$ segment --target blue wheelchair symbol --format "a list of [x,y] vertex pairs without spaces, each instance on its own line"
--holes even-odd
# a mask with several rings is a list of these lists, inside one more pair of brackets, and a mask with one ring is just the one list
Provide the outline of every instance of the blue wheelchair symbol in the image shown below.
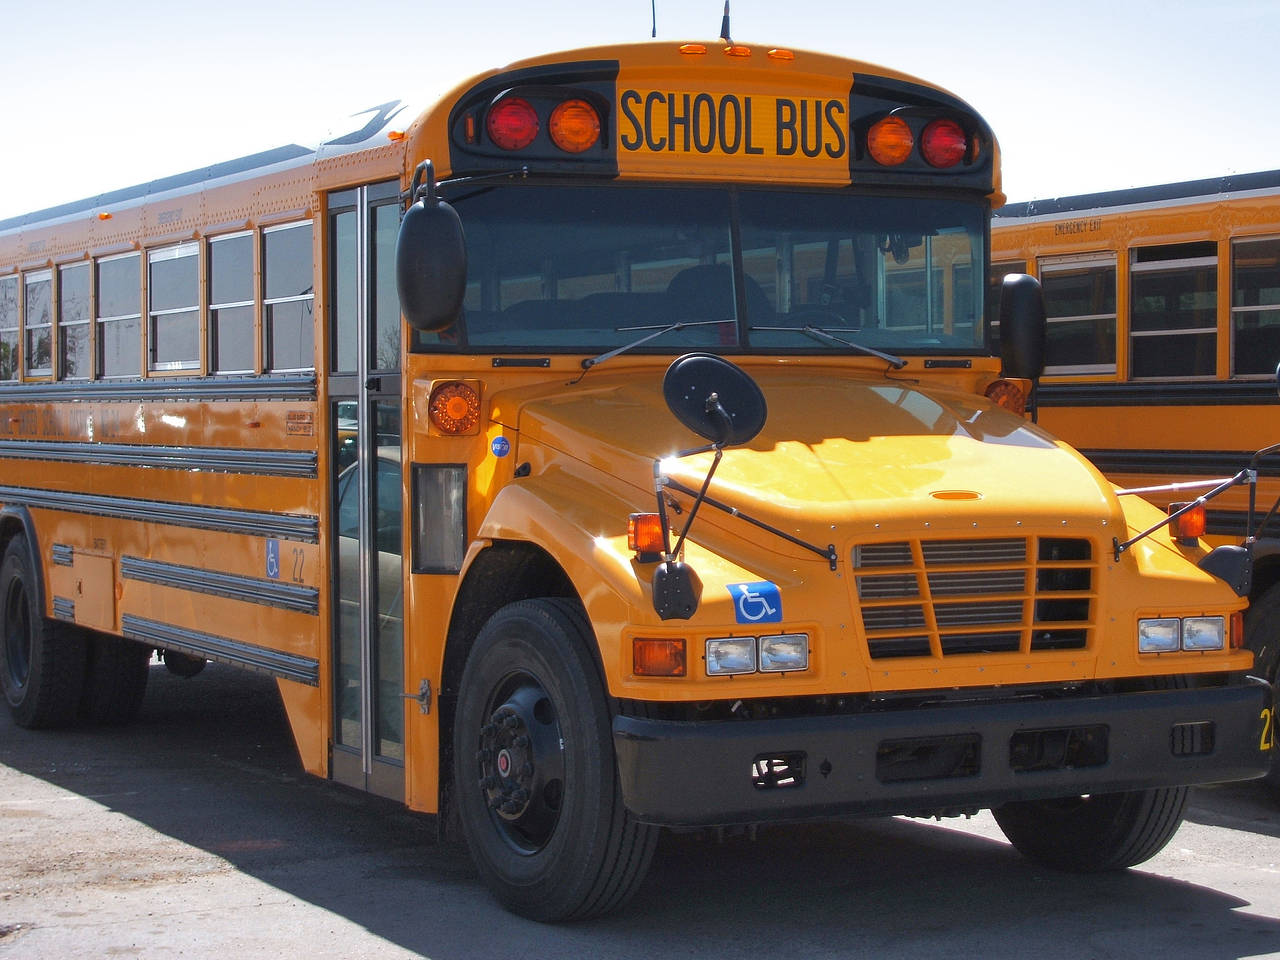
[[780,591],[777,585],[771,582],[770,581],[730,584],[728,589],[735,602],[735,613],[736,621],[741,624],[776,623],[782,621],[782,609]]
[[278,539],[267,539],[266,566],[266,573],[269,578],[278,580],[280,572],[280,544]]

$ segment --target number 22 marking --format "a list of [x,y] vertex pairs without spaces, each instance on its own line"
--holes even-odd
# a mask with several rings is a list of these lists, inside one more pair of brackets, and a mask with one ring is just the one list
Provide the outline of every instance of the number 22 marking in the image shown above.
[[1260,716],[1263,722],[1263,726],[1260,743],[1260,751],[1269,751],[1275,749],[1275,711],[1271,708],[1266,708],[1261,711]]

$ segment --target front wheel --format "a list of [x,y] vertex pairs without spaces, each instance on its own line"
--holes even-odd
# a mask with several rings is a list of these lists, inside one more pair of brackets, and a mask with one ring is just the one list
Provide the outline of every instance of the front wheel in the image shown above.
[[567,601],[548,598],[516,602],[500,609],[481,630],[467,660],[460,684],[453,735],[455,793],[467,845],[482,877],[504,906],[516,913],[538,921],[581,919],[614,910],[633,895],[647,870],[659,830],[635,821],[623,806],[613,750],[609,704],[590,645],[594,635],[580,607]]
[[1046,800],[1012,802],[991,810],[998,824],[1013,846],[1028,859],[1059,869],[1075,872],[1098,872],[1123,869],[1150,859],[1167,844],[1181,824],[1188,795],[1187,786]]
[[[1249,605],[1245,615],[1245,645],[1255,654],[1255,674],[1265,678],[1280,690],[1280,584],[1275,584]],[[1280,794],[1280,750],[1273,748],[1270,771],[1264,779],[1269,788]]]

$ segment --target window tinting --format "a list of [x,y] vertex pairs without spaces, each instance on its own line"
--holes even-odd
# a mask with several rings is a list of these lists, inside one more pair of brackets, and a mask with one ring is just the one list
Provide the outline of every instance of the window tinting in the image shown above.
[[1189,243],[1136,249],[1132,253],[1130,272],[1131,298],[1130,325],[1131,347],[1131,376],[1135,378],[1214,376],[1216,369],[1217,277],[1216,245],[1212,243]]
[[264,231],[264,328],[267,364],[270,370],[311,369],[314,364],[314,347],[312,225],[308,222]]
[[140,376],[142,332],[141,312],[140,254],[131,254],[97,261],[97,310],[99,367],[102,377]]
[[462,326],[439,337],[419,336],[416,345],[560,351],[606,350],[663,331],[639,349],[676,352],[695,346],[804,352],[857,353],[855,343],[901,351],[982,350],[981,289],[971,278],[983,275],[984,211],[980,204],[957,201],[870,197],[829,192],[530,185],[491,187],[455,199],[468,244],[468,281]]
[[42,270],[24,276],[25,294],[24,298],[25,360],[25,372],[27,376],[43,377],[52,375],[52,335],[53,331],[52,270]]
[[80,263],[60,268],[58,295],[59,305],[58,315],[59,333],[59,376],[64,379],[84,379],[92,376],[91,364],[90,263]]
[[209,265],[209,309],[210,371],[217,373],[248,373],[254,370],[254,343],[253,237],[250,233],[225,237],[212,238],[208,244]]
[[1064,261],[1041,261],[1039,269],[1048,322],[1048,337],[1046,353],[1046,370],[1051,373],[1095,373],[1114,372],[1116,367],[1116,265],[1113,256],[1086,259],[1076,258]]
[[19,337],[20,333],[19,294],[20,277],[14,276],[0,277],[0,381],[14,381],[18,376]]
[[1232,246],[1232,371],[1235,376],[1273,376],[1280,359],[1280,237],[1257,240],[1238,240]]

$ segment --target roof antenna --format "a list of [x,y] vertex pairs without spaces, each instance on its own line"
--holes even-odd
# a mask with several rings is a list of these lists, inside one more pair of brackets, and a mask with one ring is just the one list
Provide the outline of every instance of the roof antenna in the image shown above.
[[652,24],[652,37],[656,39],[656,0],[651,0]]
[[725,0],[720,37],[729,45],[733,44],[730,34],[730,7],[729,0]]

